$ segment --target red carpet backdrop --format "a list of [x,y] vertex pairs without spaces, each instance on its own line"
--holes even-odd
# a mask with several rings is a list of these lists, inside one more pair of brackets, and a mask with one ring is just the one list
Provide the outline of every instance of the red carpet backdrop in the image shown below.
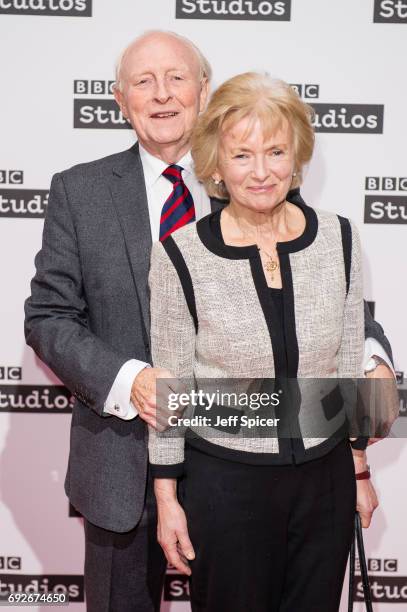
[[[70,394],[25,345],[23,333],[23,300],[28,296],[34,256],[39,248],[51,176],[58,171],[129,147],[135,138],[111,96],[115,60],[123,47],[143,31],[156,28],[175,31],[189,37],[202,49],[214,68],[214,87],[235,73],[250,70],[266,71],[291,83],[315,109],[316,150],[301,192],[308,203],[352,218],[360,230],[364,252],[365,295],[392,343],[400,385],[401,416],[393,437],[369,449],[369,458],[380,499],[371,527],[365,534],[376,611],[395,612],[407,609],[406,482],[407,451],[405,441],[396,435],[407,416],[407,388],[403,382],[403,371],[407,370],[406,319],[407,202],[406,109],[407,87],[402,68],[407,52],[407,3],[399,0],[139,0],[0,0],[1,107],[0,120],[0,258],[1,264],[0,339],[0,590],[10,589],[69,593],[72,612],[85,611],[83,587],[83,541],[81,520],[70,507],[62,489],[69,449]],[[178,612],[189,609],[186,579],[169,569],[166,580],[163,609]]]

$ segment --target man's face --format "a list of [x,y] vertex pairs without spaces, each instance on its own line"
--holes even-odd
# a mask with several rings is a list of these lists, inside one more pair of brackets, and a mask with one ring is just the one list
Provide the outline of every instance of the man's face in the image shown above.
[[141,144],[152,154],[161,157],[161,153],[173,145],[177,148],[189,145],[189,140],[199,112],[204,109],[208,88],[207,81],[200,81],[200,69],[198,60],[193,51],[184,44],[173,37],[163,34],[147,36],[130,48],[123,59],[121,70],[121,90],[115,90],[115,97],[124,115],[131,123]]

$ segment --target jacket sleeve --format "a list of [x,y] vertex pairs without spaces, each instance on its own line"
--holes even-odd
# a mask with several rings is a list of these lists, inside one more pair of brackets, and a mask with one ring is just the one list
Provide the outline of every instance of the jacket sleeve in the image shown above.
[[[192,379],[195,351],[195,329],[191,315],[188,308],[178,275],[161,242],[153,244],[149,282],[151,297],[151,342],[153,362],[154,366],[168,369],[175,377]],[[153,428],[149,427],[149,453],[152,475],[156,478],[175,478],[183,474],[185,427],[177,426],[158,434]]]
[[386,336],[382,327],[371,315],[370,310],[366,301],[364,303],[364,311],[365,333],[365,338],[372,338],[378,341],[386,353],[389,357],[394,366],[391,344]]
[[42,247],[35,259],[36,272],[31,284],[31,296],[25,301],[25,335],[27,343],[83,404],[102,416],[105,400],[120,368],[127,359],[119,355],[89,330],[86,298],[83,288],[81,264],[76,234],[62,174],[56,174],[52,179],[47,212],[44,224]]

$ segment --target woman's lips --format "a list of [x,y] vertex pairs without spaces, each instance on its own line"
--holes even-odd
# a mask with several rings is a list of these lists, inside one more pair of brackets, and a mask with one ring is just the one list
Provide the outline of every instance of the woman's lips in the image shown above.
[[275,188],[275,185],[269,185],[265,186],[256,186],[248,187],[247,189],[252,192],[255,193],[265,193],[271,191]]

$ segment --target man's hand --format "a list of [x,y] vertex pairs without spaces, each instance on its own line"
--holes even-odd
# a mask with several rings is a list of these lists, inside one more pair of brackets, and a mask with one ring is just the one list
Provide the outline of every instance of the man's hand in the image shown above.
[[394,381],[394,375],[392,371],[387,365],[381,364],[380,364],[373,370],[365,374],[366,378],[377,378],[381,379],[386,378],[393,379]]
[[136,376],[133,382],[131,393],[131,400],[138,412],[140,418],[159,431],[163,431],[166,428],[165,423],[158,413],[157,408],[156,383],[157,379],[161,378],[170,379],[174,378],[173,374],[168,370],[160,368],[150,368],[146,367]]
[[[361,518],[362,527],[368,528],[370,525],[373,513],[379,504],[375,490],[370,479],[356,480],[357,488],[357,498],[356,509],[359,513]],[[366,451],[352,450],[355,469],[355,473],[359,473],[368,469],[367,464]]]
[[380,401],[376,401],[379,405],[378,410],[379,417],[378,421],[374,426],[374,430],[378,433],[380,437],[373,437],[369,438],[368,445],[373,444],[385,438],[389,433],[393,423],[398,415],[393,408],[398,402],[398,396],[397,387],[393,371],[386,364],[379,364],[375,369],[365,374],[366,378],[373,379],[386,379],[390,382],[383,383],[381,387],[379,382],[376,392],[378,396],[380,392],[383,397],[382,406]]

